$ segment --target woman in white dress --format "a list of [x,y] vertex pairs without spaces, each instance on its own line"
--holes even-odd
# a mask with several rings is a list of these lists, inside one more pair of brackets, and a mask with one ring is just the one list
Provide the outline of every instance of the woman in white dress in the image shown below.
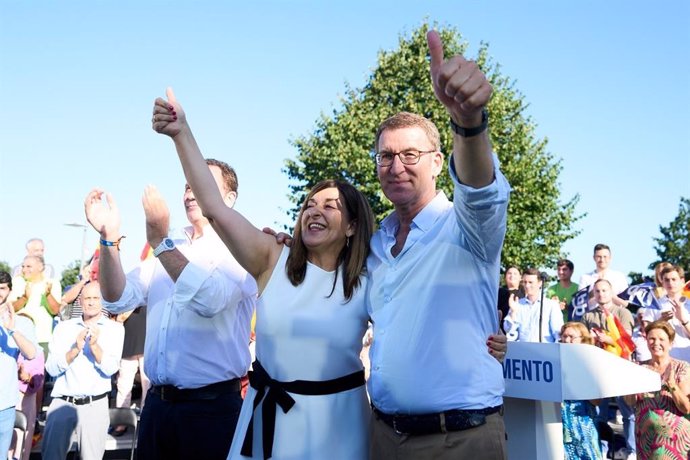
[[256,279],[259,291],[256,328],[256,360],[250,373],[250,389],[244,402],[228,458],[287,459],[368,459],[368,428],[369,410],[362,364],[359,355],[368,319],[364,297],[366,278],[364,273],[373,227],[373,214],[364,195],[349,184],[336,181],[322,181],[311,190],[303,203],[295,226],[293,245],[289,248],[276,244],[276,239],[256,228],[235,210],[226,206],[194,139],[181,107],[168,88],[168,100],[158,98],[154,105],[153,129],[173,139],[187,179],[204,214],[240,264]]

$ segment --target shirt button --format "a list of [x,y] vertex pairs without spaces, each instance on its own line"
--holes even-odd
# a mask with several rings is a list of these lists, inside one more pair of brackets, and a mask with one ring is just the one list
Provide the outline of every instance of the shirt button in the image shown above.
[[384,302],[387,303],[389,303],[391,299],[389,296],[385,296],[384,298]]

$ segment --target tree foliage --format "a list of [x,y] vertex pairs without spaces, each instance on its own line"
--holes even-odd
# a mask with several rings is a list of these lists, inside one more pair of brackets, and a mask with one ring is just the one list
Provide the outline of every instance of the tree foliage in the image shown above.
[[[321,179],[335,178],[350,182],[367,196],[376,217],[379,221],[392,210],[392,205],[384,196],[378,183],[373,155],[374,139],[378,125],[385,119],[401,111],[418,113],[432,120],[440,129],[443,152],[452,153],[452,139],[447,111],[434,96],[429,76],[429,59],[425,33],[431,28],[427,22],[409,34],[400,35],[398,49],[391,51],[379,51],[377,66],[372,72],[363,88],[356,88],[346,85],[345,94],[340,99],[341,107],[319,117],[313,133],[291,140],[297,151],[297,159],[287,159],[284,171],[291,178],[290,197],[295,206],[288,212],[294,220],[308,190]],[[492,83],[494,91],[488,107],[490,115],[490,134],[493,147],[501,162],[501,168],[513,188],[509,209],[507,233],[503,253],[503,263],[537,267],[552,266],[561,255],[561,245],[579,233],[572,225],[583,216],[575,213],[578,194],[561,203],[558,179],[562,167],[560,161],[546,150],[547,140],[534,137],[535,124],[525,112],[527,105],[523,96],[515,87],[515,82],[501,74],[499,65],[494,63],[488,53],[488,45],[482,43],[475,59]],[[466,52],[467,46],[455,28],[435,27],[443,40],[445,55],[450,56]],[[447,170],[438,178],[438,186],[452,197],[452,184]]]
[[681,197],[678,215],[666,226],[660,225],[659,229],[661,234],[660,238],[654,238],[656,245],[655,249],[658,259],[649,265],[650,270],[654,268],[658,262],[665,261],[682,267],[686,270],[690,270],[690,198]]
[[61,284],[63,291],[69,286],[73,285],[77,283],[80,272],[80,260],[75,260],[68,265],[61,273]]
[[0,261],[0,271],[4,271],[8,273],[12,274],[12,269],[9,264],[5,261]]

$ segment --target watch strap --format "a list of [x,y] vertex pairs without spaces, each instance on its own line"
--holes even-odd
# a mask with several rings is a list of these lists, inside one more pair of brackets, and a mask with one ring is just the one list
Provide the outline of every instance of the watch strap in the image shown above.
[[464,128],[458,125],[451,117],[450,122],[451,127],[455,133],[462,137],[472,137],[477,135],[481,133],[487,129],[488,125],[488,113],[485,108],[482,112],[481,124],[479,126],[471,128]]

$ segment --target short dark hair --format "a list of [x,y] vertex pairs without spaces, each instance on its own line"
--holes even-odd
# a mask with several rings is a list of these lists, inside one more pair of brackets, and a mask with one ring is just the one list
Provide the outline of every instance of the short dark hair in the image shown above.
[[592,286],[595,286],[600,283],[604,283],[608,284],[610,288],[614,288],[613,287],[610,281],[606,279],[602,278],[600,278],[595,281]]
[[562,258],[564,259],[559,259],[557,262],[557,267],[567,266],[571,271],[574,271],[574,266],[573,262],[568,259]]
[[535,268],[532,267],[526,268],[523,273],[523,277],[524,275],[528,275],[537,276],[539,279],[541,274],[539,270]]
[[594,245],[594,253],[595,253],[600,250],[607,250],[611,253],[610,248],[608,245],[601,243]]
[[8,288],[12,289],[12,279],[11,274],[5,271],[0,271],[0,284],[8,284]]
[[230,165],[225,162],[216,159],[210,158],[205,159],[207,166],[214,166],[218,167],[221,171],[224,184],[227,192],[232,191],[238,194],[238,181],[236,173],[234,169]]
[[507,271],[508,271],[512,268],[516,269],[520,274],[521,275],[522,275],[522,271],[520,267],[516,265],[508,265],[505,269],[503,273],[507,273]]

